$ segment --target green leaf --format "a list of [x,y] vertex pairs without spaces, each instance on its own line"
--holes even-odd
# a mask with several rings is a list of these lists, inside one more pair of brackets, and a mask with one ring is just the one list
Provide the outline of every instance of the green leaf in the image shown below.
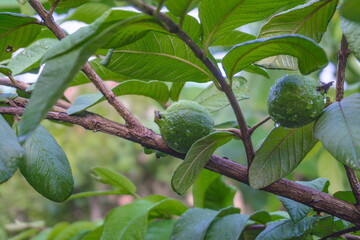
[[357,93],[345,98],[340,102],[335,102],[328,106],[316,122],[314,126],[314,131],[315,137],[319,139],[325,148],[339,161],[351,168],[359,170],[360,166],[359,162],[360,158],[360,128],[358,122],[358,117],[360,113],[360,94]]
[[[285,208],[288,212],[293,222],[296,222],[304,218],[308,213],[312,211],[312,208],[297,202],[284,197],[278,196],[277,196],[280,201],[281,201]],[[300,184],[320,191],[325,191],[329,184],[329,182],[327,179],[323,178],[319,178],[312,181],[306,182],[298,181],[296,182]]]
[[33,68],[39,67],[40,65],[40,61],[41,59],[47,51],[47,50],[59,42],[57,39],[48,38],[44,38],[38,40],[27,47],[14,57],[11,60],[7,66],[13,71],[13,75],[17,75]]
[[299,69],[302,74],[308,74],[322,67],[327,65],[328,61],[326,53],[317,43],[310,39],[302,36],[294,34],[295,35],[285,35],[274,37],[267,39],[260,39],[243,43],[244,44],[237,45],[229,51],[223,60],[223,65],[228,77],[229,78],[238,72],[239,72],[251,64],[267,57],[285,54],[298,58],[298,65]]
[[[310,2],[273,16],[262,28],[257,38],[268,38],[286,34],[299,34],[312,39],[318,43],[321,39],[327,28],[329,22],[335,12],[338,0],[314,0]],[[278,69],[283,69],[298,70],[297,59],[290,56],[285,55],[281,55],[264,59],[258,62],[258,64]]]
[[233,205],[233,199],[236,192],[236,188],[232,186],[226,184],[222,176],[219,174],[203,169],[200,174],[198,178],[194,184],[192,191],[193,191],[194,207],[207,208],[217,210]]
[[25,153],[24,157],[19,166],[21,172],[32,187],[45,197],[53,201],[58,202],[64,201],[72,194],[74,182],[72,177],[71,170],[67,157],[62,149],[48,131],[40,125],[38,127],[24,143],[23,146]]
[[[55,103],[62,96],[64,91],[78,72],[88,59],[96,50],[105,46],[116,47],[136,40],[141,37],[148,31],[154,28],[154,23],[149,22],[152,18],[147,16],[138,15],[135,13],[115,9],[108,12],[92,24],[86,27],[81,28],[75,33],[66,37],[47,52],[43,59],[46,63],[44,68],[38,80],[29,102],[25,109],[19,129],[20,137],[21,141],[25,140],[28,135],[34,130],[41,120]],[[138,23],[144,24],[148,22],[147,26],[134,27]]]
[[234,134],[229,132],[214,132],[196,141],[191,147],[186,156],[184,160],[178,167],[175,171],[172,177],[171,184],[174,191],[181,195],[186,192],[186,191],[195,181],[215,150],[222,145],[234,138]]
[[179,98],[181,91],[183,88],[185,84],[185,82],[176,82],[172,83],[169,94],[169,97],[174,101],[178,101],[179,99]]
[[6,59],[10,57],[12,53],[16,51],[20,48],[25,47],[35,39],[40,32],[41,27],[38,23],[36,25],[37,19],[35,18],[20,14],[0,12],[0,60]]
[[360,15],[359,17],[360,8],[359,1],[357,0],[344,0],[340,6],[339,5],[338,10],[341,15],[342,16],[348,19],[348,20],[360,23]]
[[111,8],[108,4],[103,3],[99,2],[89,2],[80,6],[75,9],[63,19],[60,21],[63,22],[74,20],[82,22],[89,24],[91,23],[98,18],[102,16],[105,12]]
[[267,71],[260,67],[254,65],[251,65],[247,66],[244,70],[244,71],[248,71],[246,72],[257,74],[262,76],[268,79],[270,79],[270,76]]
[[265,187],[287,175],[296,168],[310,150],[313,148],[317,141],[314,136],[313,129],[313,124],[309,124],[303,127],[294,129],[279,127],[273,129],[267,137],[260,148],[255,154],[255,157],[249,169],[249,182],[251,187],[257,189]]
[[266,240],[270,239],[283,240],[288,240],[297,238],[302,239],[311,231],[313,222],[314,222],[314,218],[310,217],[301,220],[295,223],[293,223],[290,219],[288,220],[281,220],[277,222],[268,225],[266,229],[262,232],[260,233],[256,239],[257,240]]
[[7,76],[12,75],[12,71],[9,67],[1,65],[0,66],[0,73],[5,75]]
[[185,14],[195,8],[200,1],[201,0],[167,0],[166,3],[165,3],[170,12],[179,17],[183,17]]
[[54,227],[52,227],[51,231],[48,236],[46,240],[52,240],[65,229],[70,225],[68,222],[59,222],[61,223],[57,223]]
[[349,47],[359,61],[360,59],[360,23],[350,21],[344,18],[341,18],[341,27],[344,34],[349,45]]
[[175,220],[171,219],[166,219],[164,220],[156,221],[149,224],[148,228],[147,228],[145,236],[145,240],[169,240],[171,235],[172,230],[175,223]]
[[280,9],[291,3],[292,4],[297,3],[301,3],[304,1],[294,0],[296,1],[284,0],[231,0],[227,1],[219,0],[202,0],[199,9],[199,16],[204,28],[203,49],[206,51],[209,46],[218,38],[231,33],[235,29],[245,24],[258,21],[268,17]]
[[168,198],[160,196],[149,196],[147,197],[129,204],[116,208],[109,213],[105,220],[104,226],[104,232],[101,239],[103,240],[132,239],[144,239],[149,217],[156,212],[156,217],[160,218],[172,213],[181,214],[186,211],[187,208],[178,200]]
[[70,200],[78,198],[94,196],[107,195],[122,195],[123,193],[122,191],[116,190],[108,190],[106,191],[100,191],[86,192],[82,192],[77,194],[73,194],[68,200]]
[[263,210],[260,210],[253,213],[253,214],[249,216],[249,220],[250,220],[260,223],[265,224],[271,221],[271,216],[267,211]]
[[[58,3],[57,7],[62,8],[74,8],[79,6],[83,4],[88,2],[90,0],[60,0],[59,5]],[[57,0],[48,0],[50,4],[55,4],[53,3]]]
[[129,179],[122,175],[112,170],[105,168],[97,167],[92,169],[94,171],[96,175],[94,178],[98,181],[102,183],[107,184],[111,186],[123,194],[135,194],[136,190],[136,187]]
[[29,229],[27,230],[26,230],[18,234],[13,237],[8,239],[9,240],[24,240],[28,239],[38,233],[40,231],[37,229]]
[[[102,233],[103,235],[104,225],[101,225],[90,232],[83,238],[80,240],[97,240],[101,239]],[[49,240],[51,239],[47,239],[45,240]]]
[[205,239],[208,240],[216,240],[225,239],[232,240],[230,239],[238,240],[242,232],[246,225],[247,221],[250,217],[248,215],[236,214],[231,214],[218,219],[217,219],[211,223],[210,227],[206,233],[206,235]]
[[[103,81],[110,81],[121,82],[130,79],[120,74],[114,72],[104,66],[100,63],[102,59],[96,59],[92,61],[91,60],[90,64],[95,71]],[[91,82],[89,78],[81,71],[79,71],[77,75],[75,77],[71,82],[69,86],[75,86],[84,84],[89,83]]]
[[[118,85],[111,89],[116,96],[127,95],[141,95],[149,97],[155,100],[163,105],[168,101],[169,97],[169,90],[166,84],[161,82],[155,81],[146,82],[134,80],[130,80],[123,82],[118,84]],[[82,111],[101,102],[106,100],[101,93],[97,93],[91,94],[82,95],[76,98],[71,106],[66,111],[68,115],[71,115]]]
[[[216,88],[214,84],[211,84],[211,85],[202,91],[194,100],[203,106],[211,112],[214,112],[219,110],[229,105],[230,104],[224,92],[220,91]],[[248,91],[246,83],[247,83],[246,79],[241,77],[233,78],[232,89],[238,101],[239,101],[250,98],[247,94]]]
[[256,36],[243,32],[237,30],[233,30],[227,34],[220,36],[213,42],[212,46],[232,47],[237,44],[239,44],[248,41],[257,39],[256,38]]
[[83,221],[80,221],[73,223],[65,228],[54,237],[53,240],[71,240],[80,233],[81,234],[85,232],[88,232],[96,228],[96,223],[92,222]]
[[352,191],[339,191],[335,193],[334,194],[333,196],[340,199],[351,203],[356,204],[356,200]]
[[[343,220],[336,218],[332,216],[326,216],[324,217],[320,217],[320,219],[313,224],[312,234],[320,238],[322,238],[335,232],[337,232],[345,229],[349,227],[348,223]],[[329,238],[327,239],[331,239],[335,240],[335,238]]]
[[202,82],[215,81],[213,76],[201,61],[201,60],[196,57],[188,46],[180,39],[172,35],[155,32],[150,32],[143,38],[134,43],[115,50],[107,67],[113,71],[119,73],[128,77],[143,80],[156,80],[172,82],[185,82],[189,81],[196,82]]
[[232,214],[239,213],[239,209],[231,207],[226,208],[218,211],[207,209],[194,208],[190,209],[183,214],[176,222],[174,226],[172,234],[170,240],[204,240],[209,227],[212,223],[218,217],[226,216]]
[[24,152],[17,139],[17,137],[12,129],[0,113],[0,184],[6,181],[15,173],[19,166],[20,160],[23,156]]

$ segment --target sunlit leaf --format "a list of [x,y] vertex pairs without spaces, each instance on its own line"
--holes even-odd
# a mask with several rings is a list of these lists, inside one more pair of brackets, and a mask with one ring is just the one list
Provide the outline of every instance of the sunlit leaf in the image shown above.
[[88,2],[76,8],[63,19],[60,21],[63,22],[74,20],[82,22],[89,24],[91,23],[112,7],[107,4],[99,2]]
[[72,175],[70,166],[67,157],[62,149],[46,129],[39,125],[38,127],[24,143],[23,146],[25,153],[24,157],[19,166],[21,172],[32,187],[46,198],[57,202],[61,202],[67,199],[72,194],[74,181]]
[[[74,8],[79,6],[83,4],[88,2],[90,0],[60,0],[60,1],[57,6],[57,7],[62,8]],[[48,0],[50,4],[55,4],[53,3],[57,0]]]
[[178,167],[175,171],[172,177],[171,184],[174,191],[181,195],[181,194],[185,193],[188,188],[193,184],[208,161],[213,153],[217,148],[231,140],[234,136],[234,134],[229,132],[214,132],[196,141],[191,147],[186,156],[184,160]]
[[[300,34],[312,39],[316,42],[320,42],[321,39],[327,28],[329,22],[335,12],[338,0],[314,0],[310,2],[273,16],[262,28],[257,38],[267,38],[287,34]],[[273,67],[271,68],[297,70],[297,61],[294,57],[283,55],[264,59],[258,62],[258,64]]]
[[172,83],[170,90],[169,95],[172,100],[177,101],[179,100],[179,98],[181,91],[183,88],[185,84],[184,82],[176,82]]
[[177,16],[181,17],[185,15],[188,12],[197,6],[196,5],[201,1],[199,0],[167,0],[165,3],[170,12]]
[[313,147],[317,141],[314,136],[313,129],[313,124],[309,124],[300,128],[289,128],[277,127],[272,130],[260,148],[256,153],[249,170],[249,182],[251,187],[257,189],[265,187],[287,175],[296,168],[306,155]]
[[[202,105],[211,112],[214,112],[219,110],[229,105],[230,104],[227,97],[226,97],[225,93],[217,89],[214,84],[211,84],[211,85],[202,91],[194,100],[195,101]],[[232,88],[233,91],[237,100],[240,101],[249,98],[248,94],[247,96],[248,91],[246,83],[247,82],[245,78],[239,77],[240,78],[235,78],[233,79]]]
[[360,169],[360,127],[358,119],[360,112],[360,94],[357,93],[345,98],[342,101],[333,103],[325,109],[323,113],[316,122],[314,126],[314,134],[321,142],[326,149],[339,161],[351,168],[356,169]]
[[230,239],[239,239],[240,236],[242,232],[246,225],[247,221],[250,217],[248,215],[238,214],[231,214],[215,220],[216,221],[213,221],[206,233],[206,240]]
[[[112,90],[116,96],[127,95],[140,95],[149,97],[157,101],[163,105],[168,101],[169,97],[169,90],[166,84],[161,82],[154,81],[146,82],[134,80],[130,80],[120,83],[115,87]],[[96,93],[94,94],[90,94],[82,95],[76,98],[70,108],[66,111],[69,115],[77,113],[106,100],[104,96],[100,93]]]
[[171,235],[172,230],[175,223],[175,220],[173,219],[163,219],[165,220],[156,221],[149,224],[147,230],[146,229],[145,239],[143,240],[169,240]]
[[0,60],[8,58],[12,53],[16,51],[20,48],[25,47],[35,39],[40,32],[41,27],[37,22],[36,18],[20,14],[0,12]]
[[304,1],[294,0],[296,1],[284,0],[230,0],[226,1],[220,0],[202,0],[199,9],[199,16],[204,28],[203,47],[206,50],[219,37],[227,35],[237,28],[248,23],[259,21],[270,16],[277,11],[289,4],[301,3]]
[[308,74],[318,69],[327,65],[328,59],[324,50],[316,43],[312,40],[303,36],[294,34],[295,35],[285,35],[274,37],[267,39],[260,39],[246,42],[236,46],[230,50],[223,60],[223,65],[229,79],[235,74],[251,64],[267,57],[286,54],[296,57],[298,60],[299,71],[303,74]]
[[358,22],[356,23],[360,23],[360,14],[359,16],[360,9],[360,5],[358,0],[344,0],[340,6],[339,6],[338,10],[341,15],[351,21]]
[[17,139],[17,137],[12,129],[0,113],[0,183],[7,181],[17,170],[24,152]]
[[79,222],[75,222],[63,229],[61,229],[63,230],[52,239],[55,240],[71,240],[73,239],[80,234],[85,234],[90,231],[96,228],[96,224],[95,222],[81,221],[77,221]]

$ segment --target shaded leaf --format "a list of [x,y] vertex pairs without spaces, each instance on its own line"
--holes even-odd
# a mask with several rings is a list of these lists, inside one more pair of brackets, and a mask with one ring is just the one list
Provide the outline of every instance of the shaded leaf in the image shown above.
[[270,16],[278,10],[289,4],[301,3],[304,1],[274,0],[231,0],[227,1],[219,0],[202,0],[199,9],[199,17],[203,25],[204,30],[203,45],[203,49],[207,49],[217,38],[228,34],[235,29],[245,24],[261,20]]
[[360,169],[359,159],[360,161],[360,127],[358,119],[360,112],[360,94],[357,93],[345,98],[340,102],[335,102],[328,106],[316,122],[314,126],[314,134],[321,142],[326,149],[339,161],[353,169]]
[[28,239],[33,236],[39,232],[39,229],[29,229],[27,230],[26,230],[8,239],[9,240],[23,240]]
[[334,194],[333,196],[340,199],[351,203],[356,204],[356,200],[354,195],[352,191],[339,191],[335,193]]
[[236,214],[231,214],[215,220],[211,223],[210,227],[206,233],[206,235],[205,239],[208,240],[230,239],[238,240],[242,232],[246,225],[247,221],[250,217],[248,215]]
[[52,227],[51,231],[48,236],[46,240],[49,239],[53,240],[56,236],[60,233],[70,225],[68,222],[61,222],[59,223],[58,223],[54,226]]
[[48,38],[44,38],[38,40],[27,47],[14,57],[11,60],[7,66],[13,71],[13,75],[17,75],[33,68],[39,67],[41,58],[43,57],[47,50],[57,43],[60,42],[56,39]]
[[310,217],[301,220],[296,223],[293,223],[290,219],[286,220],[281,220],[277,222],[268,225],[266,229],[257,236],[256,240],[267,240],[271,239],[282,240],[288,240],[302,237],[301,240],[305,236],[311,231],[313,222],[314,222],[314,218]]
[[7,76],[12,75],[12,71],[9,67],[1,65],[0,66],[0,73],[5,75]]
[[12,53],[16,51],[20,48],[25,47],[35,39],[40,32],[41,26],[38,24],[34,24],[37,22],[36,18],[20,14],[12,13],[0,12],[0,60],[6,59],[10,57]]
[[[118,85],[111,89],[116,96],[127,95],[141,95],[149,97],[155,100],[163,105],[168,101],[169,97],[169,90],[166,84],[161,82],[154,81],[146,82],[134,80],[130,80],[123,82],[118,84]],[[94,94],[90,94],[82,95],[76,98],[71,106],[66,111],[68,115],[71,115],[77,113],[106,100],[104,96],[100,93],[96,93]]]
[[[312,211],[312,208],[303,204],[297,202],[284,197],[278,196],[277,196],[280,201],[281,201],[285,208],[288,212],[293,222],[296,222],[304,218],[308,213]],[[306,182],[301,181],[297,181],[299,184],[315,189],[319,191],[327,191],[326,187],[327,188],[329,184],[328,180],[324,178],[319,178],[312,181]]]
[[313,129],[313,124],[309,124],[303,127],[293,129],[289,128],[277,127],[272,130],[260,148],[255,154],[255,157],[249,169],[249,182],[251,187],[257,189],[265,187],[287,175],[296,168],[310,150],[313,148],[317,141],[314,136]]
[[80,240],[97,240],[101,239],[102,233],[103,235],[104,225],[101,225],[90,232]]
[[83,221],[79,221],[74,223],[73,223],[68,226],[65,228],[54,237],[53,240],[71,240],[76,236],[79,234],[82,234],[90,231],[96,228],[96,223],[92,222]]
[[226,216],[232,214],[239,213],[239,209],[231,207],[230,207],[216,211],[208,209],[192,208],[187,211],[182,215],[177,220],[174,226],[173,231],[171,235],[171,240],[200,240],[205,239],[206,234],[211,223],[218,217]]
[[173,82],[171,86],[169,95],[172,100],[174,101],[178,101],[179,99],[179,98],[181,91],[183,88],[185,84],[185,82]]
[[338,10],[341,15],[351,21],[357,22],[360,23],[360,15],[359,17],[360,8],[359,1],[357,0],[344,0],[340,6],[339,6]]
[[136,191],[136,187],[129,179],[122,175],[112,170],[105,168],[97,167],[92,169],[95,173],[97,175],[93,177],[98,181],[111,186],[123,194],[134,194]]
[[64,201],[72,194],[74,182],[72,177],[71,170],[67,157],[62,149],[48,131],[40,125],[38,127],[24,143],[23,146],[25,153],[24,157],[19,166],[21,172],[32,187],[45,197],[53,201],[60,202]]
[[255,65],[250,65],[248,66],[243,70],[246,71],[250,73],[252,73],[260,75],[268,79],[270,79],[270,76],[267,71],[260,67]]
[[[202,91],[194,100],[203,106],[211,112],[214,112],[219,110],[229,105],[230,104],[224,92],[220,91],[216,88],[214,84],[211,84],[211,85]],[[235,78],[233,79],[232,88],[233,91],[237,100],[239,101],[250,98],[247,94],[248,91],[246,83],[247,82],[245,78],[239,77],[240,78]]]
[[243,32],[237,30],[233,30],[227,34],[220,36],[213,42],[212,46],[232,47],[237,44],[239,44],[248,41],[257,39],[256,38],[256,36]]
[[90,56],[99,48],[107,46],[114,47],[129,43],[142,37],[145,33],[151,29],[157,29],[153,20],[150,16],[144,16],[131,12],[113,9],[109,11],[96,21],[88,26],[81,28],[73,34],[68,36],[51,48],[44,57],[46,64],[38,80],[29,102],[26,107],[19,128],[20,137],[21,141],[25,140],[28,135],[34,130],[41,120],[55,103],[63,94],[64,91]]
[[341,26],[343,33],[345,36],[350,48],[358,60],[360,60],[360,23],[356,22],[353,22],[344,18],[341,18]]
[[228,77],[229,78],[251,64],[267,57],[285,54],[293,56],[298,59],[298,65],[299,69],[302,74],[308,74],[322,67],[327,65],[328,61],[325,51],[316,43],[311,39],[295,34],[293,35],[285,35],[274,37],[267,39],[260,39],[237,45],[229,51],[223,60],[223,65]]
[[172,230],[175,223],[175,220],[171,219],[163,219],[165,220],[156,221],[149,224],[145,234],[145,240],[169,240],[171,235]]
[[192,189],[193,193],[194,207],[207,208],[217,210],[233,205],[233,199],[236,192],[236,188],[232,186],[226,184],[223,178],[220,174],[209,171],[210,170],[203,169],[201,172]]
[[234,134],[229,132],[214,132],[196,141],[191,147],[186,155],[184,160],[178,167],[175,171],[172,177],[171,184],[174,191],[181,195],[181,194],[185,193],[188,188],[193,184],[208,161],[213,153],[217,148],[231,140],[234,136]]
[[74,194],[69,198],[67,199],[69,200],[78,198],[94,196],[107,195],[118,195],[125,194],[121,191],[117,190],[109,190],[105,191],[99,191],[87,192],[83,192],[75,194]]
[[[300,34],[312,39],[316,42],[320,42],[321,39],[327,28],[327,26],[335,11],[337,6],[338,0],[314,0],[310,2],[273,16],[262,28],[257,38],[267,38],[287,34]],[[284,55],[264,59],[258,62],[258,64],[268,66],[272,68],[297,70],[297,59],[293,57]]]
[[250,220],[264,224],[265,224],[271,221],[271,216],[267,211],[263,210],[260,210],[255,212],[249,216],[249,220]]
[[75,9],[63,19],[60,21],[63,22],[74,20],[82,22],[89,24],[91,23],[98,18],[102,16],[105,12],[111,8],[112,7],[107,4],[99,2],[89,2],[80,6]]
[[18,141],[17,137],[12,129],[0,113],[0,183],[7,181],[17,170],[24,152]]
[[123,47],[115,50],[107,67],[113,71],[119,73],[128,77],[143,80],[156,80],[172,82],[185,82],[189,81],[196,82],[203,82],[214,81],[214,77],[212,75],[202,62],[196,57],[188,46],[180,39],[174,36],[166,34],[154,32],[151,32],[141,39],[132,44]]

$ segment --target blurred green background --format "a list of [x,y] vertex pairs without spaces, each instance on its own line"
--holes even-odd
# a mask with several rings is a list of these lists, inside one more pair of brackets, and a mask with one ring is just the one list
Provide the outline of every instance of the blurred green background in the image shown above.
[[[139,145],[114,136],[89,131],[77,126],[67,126],[46,120],[41,123],[54,136],[69,158],[75,181],[75,193],[86,191],[103,190],[106,186],[96,182],[90,176],[92,168],[97,166],[106,167],[123,174],[129,178],[137,185],[139,195],[160,194],[170,197],[181,199],[188,205],[192,205],[191,190],[184,196],[177,196],[172,190],[170,184],[172,173],[181,161],[170,156],[158,158],[153,154],[146,155],[143,148]],[[70,200],[63,203],[56,203],[49,201],[33,190],[22,176],[18,173],[0,187],[0,239],[19,230],[21,226],[17,221],[50,226],[62,221],[95,220],[103,218],[113,207],[130,202],[133,198],[126,196],[102,196]],[[319,177],[328,178],[331,183],[329,193],[349,189],[343,167],[318,143],[294,172],[286,178],[293,180],[312,180]],[[269,71],[271,79],[266,79],[258,75],[244,73],[243,76],[247,79],[250,98],[241,102],[241,106],[247,120],[248,124],[252,125],[267,117],[266,100],[270,88],[276,79],[280,78],[286,71]],[[258,210],[276,211],[282,209],[281,204],[274,195],[259,191],[252,190],[248,186],[228,179],[228,182],[239,189],[235,199],[235,205],[242,208],[242,213],[248,214]],[[323,74],[319,71],[312,74],[315,78],[321,76],[321,80],[330,80],[334,78],[336,59],[336,53],[339,46],[341,35],[339,16],[335,15],[331,24],[321,43],[327,52],[331,63]],[[144,125],[158,132],[157,126],[153,121],[154,110],[161,110],[161,106],[151,99],[138,96],[127,96],[119,98],[141,121]],[[241,141],[233,140],[215,152],[219,155],[226,157],[233,161],[245,164],[246,160]],[[348,66],[346,94],[359,91],[359,64],[354,57],[350,57]],[[252,137],[254,146],[258,148],[274,125],[273,121],[269,121],[256,130]],[[120,122],[121,120],[113,109],[104,102],[93,107],[89,110]],[[188,83],[182,92],[180,99],[192,99],[204,89],[206,85]],[[236,119],[231,108],[227,107],[214,115],[216,124]],[[71,89],[73,98],[81,94],[92,93],[96,90],[88,85]],[[252,24],[249,28],[256,35],[261,24]],[[329,91],[330,98],[334,99],[334,88]],[[216,49],[220,51],[225,49]]]

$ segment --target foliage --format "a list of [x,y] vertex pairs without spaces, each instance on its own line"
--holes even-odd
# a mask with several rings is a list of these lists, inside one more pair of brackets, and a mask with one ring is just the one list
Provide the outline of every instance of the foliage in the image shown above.
[[[65,221],[60,218],[51,223],[19,222],[7,226],[8,233],[0,226],[0,238],[21,239],[84,239],[177,239],[320,239],[359,230],[359,216],[354,204],[359,203],[360,189],[355,188],[358,180],[355,170],[360,170],[359,93],[359,19],[355,0],[317,0],[310,1],[298,0],[176,0],[159,1],[126,0],[92,0],[28,1],[4,0],[0,4],[0,83],[13,89],[0,88],[0,177],[1,189],[11,185],[18,178],[17,169],[35,191],[53,202],[63,202],[58,207],[104,197],[106,199],[128,197],[131,202],[109,207],[105,218],[95,221],[80,219]],[[337,82],[334,101],[334,88],[328,91],[329,100],[321,115],[308,124],[298,128],[272,127],[267,121],[265,98],[273,81],[285,73],[310,74],[317,79],[323,67],[337,64]],[[194,142],[188,151],[176,152],[164,143],[153,120],[146,117],[147,108],[153,110],[167,107],[180,99],[193,100],[208,110],[215,118],[215,130]],[[170,189],[170,175],[160,167],[172,172],[171,186],[175,193],[183,196],[192,185],[193,207],[188,207],[183,198],[167,197],[148,191],[147,181],[155,176],[164,179]],[[61,130],[75,125],[112,135],[107,138],[97,135],[95,141],[74,137],[75,130],[63,130],[59,133],[55,124],[41,121],[45,118],[62,124]],[[176,167],[169,163],[170,157],[144,162],[141,146],[115,141],[115,136],[140,144],[148,154],[156,153],[156,158],[168,155],[185,159]],[[68,35],[57,25],[72,20],[81,21],[87,25]],[[88,181],[88,175],[78,182],[81,171],[88,172],[92,165],[100,165],[112,158],[110,168],[94,167],[92,176],[95,182]],[[30,85],[19,80],[22,73],[40,73],[35,85]],[[247,204],[240,209],[236,201],[238,189],[235,181],[243,182],[251,187],[239,186]],[[66,99],[71,86],[84,91],[73,100]],[[352,188],[344,187],[345,173],[338,167],[341,162],[345,167]],[[106,100],[123,119],[120,120],[104,108]],[[117,164],[128,164],[126,174],[129,178],[119,173]],[[72,158],[86,159],[80,168],[73,167]],[[55,22],[49,14],[65,14],[60,21]],[[343,93],[345,70],[350,77],[346,79],[349,87]],[[189,14],[192,9],[198,9],[199,20]],[[99,91],[89,93],[88,83],[92,83]],[[138,11],[116,8],[120,6],[135,7]],[[253,189],[261,189],[276,195],[266,195]],[[331,171],[339,174],[327,174],[326,166],[333,166]],[[111,89],[103,81],[111,81],[116,85]],[[293,107],[291,98],[283,110]],[[143,175],[141,181],[133,181],[135,175]],[[333,52],[340,45],[338,60]],[[343,33],[341,43],[338,34],[340,26]],[[292,180],[303,178],[310,181],[289,181],[285,177]],[[281,202],[286,211],[278,211]],[[5,204],[15,204],[10,200],[4,199]],[[195,84],[206,84],[197,90]],[[92,153],[110,150],[110,153]],[[130,106],[130,112],[122,102]],[[42,6],[51,12],[44,12]],[[244,31],[249,28],[253,34]],[[353,55],[347,60],[351,50]]]

